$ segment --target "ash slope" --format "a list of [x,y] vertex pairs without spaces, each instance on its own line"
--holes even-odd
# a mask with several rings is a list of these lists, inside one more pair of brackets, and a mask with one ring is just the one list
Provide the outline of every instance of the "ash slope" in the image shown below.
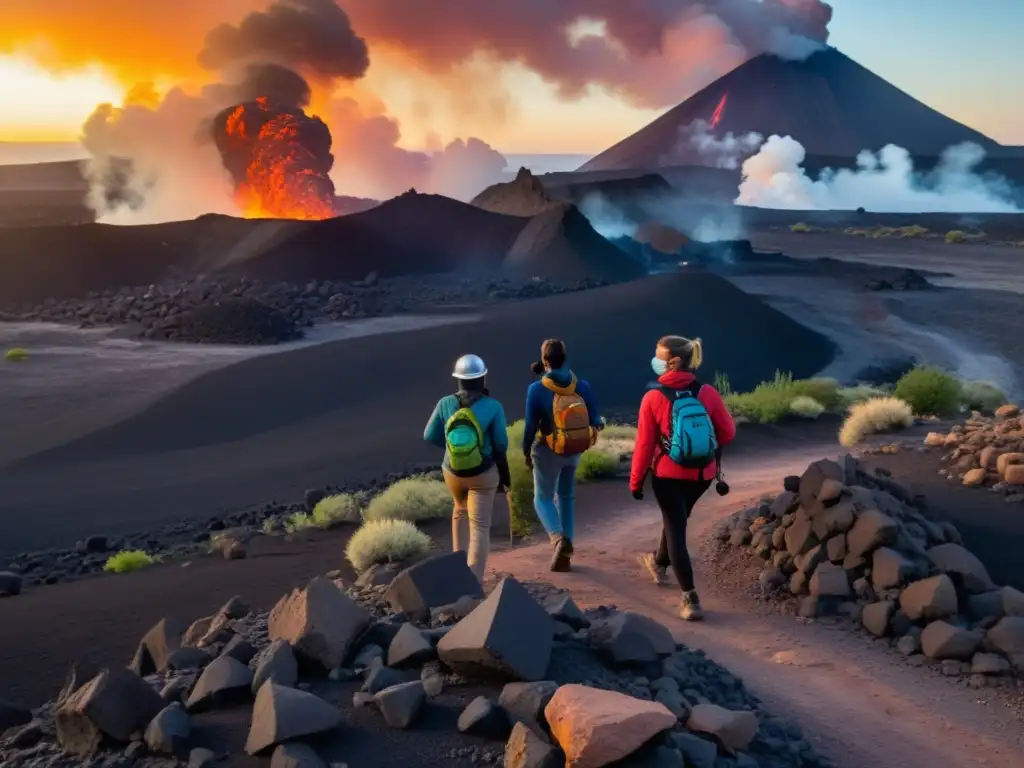
[[472,351],[488,360],[492,392],[504,403],[509,420],[522,416],[525,389],[533,378],[528,368],[544,338],[556,336],[566,339],[574,368],[593,383],[604,410],[635,408],[650,377],[649,361],[656,338],[671,332],[702,336],[707,346],[706,378],[725,371],[738,389],[749,389],[781,368],[800,376],[812,375],[830,363],[835,347],[827,340],[711,273],[694,272],[669,274],[600,289],[496,307],[475,324],[348,340],[243,362],[202,377],[127,420],[0,470],[0,539],[10,551],[43,547],[95,533],[123,533],[190,517],[201,519],[223,509],[300,496],[306,488],[332,483],[359,483],[424,462],[438,462],[439,452],[422,441],[423,425],[437,399],[451,389],[450,364],[458,355]]
[[723,96],[729,96],[716,134],[757,132],[766,137],[774,134],[794,136],[811,155],[853,158],[863,150],[878,150],[890,142],[906,149],[914,156],[935,157],[949,146],[970,140],[994,155],[1007,149],[988,137],[932,109],[832,47],[799,62],[785,61],[769,54],[759,55],[722,77],[643,128],[584,164],[580,171],[601,171],[702,163],[681,131],[696,120],[709,121]]

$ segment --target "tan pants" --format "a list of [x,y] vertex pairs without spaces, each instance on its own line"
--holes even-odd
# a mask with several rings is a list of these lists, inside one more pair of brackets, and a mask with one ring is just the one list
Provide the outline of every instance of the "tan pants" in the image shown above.
[[466,552],[468,565],[479,580],[483,581],[490,545],[490,532],[492,509],[499,480],[497,468],[493,467],[481,474],[471,477],[459,477],[448,471],[444,471],[445,482],[454,499],[452,523],[453,550]]

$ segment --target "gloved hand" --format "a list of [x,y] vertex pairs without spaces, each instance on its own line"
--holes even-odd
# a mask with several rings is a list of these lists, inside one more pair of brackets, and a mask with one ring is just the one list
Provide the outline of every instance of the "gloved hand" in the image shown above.
[[635,500],[643,500],[643,488],[635,489],[631,490],[632,495]]
[[525,464],[527,469],[532,472],[534,467],[532,456],[533,455],[527,454],[525,456]]

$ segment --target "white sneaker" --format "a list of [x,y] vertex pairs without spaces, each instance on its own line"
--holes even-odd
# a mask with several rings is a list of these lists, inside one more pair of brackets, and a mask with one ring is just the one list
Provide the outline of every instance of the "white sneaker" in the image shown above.
[[686,621],[700,621],[703,617],[703,613],[699,598],[696,591],[683,592],[680,608],[680,618]]

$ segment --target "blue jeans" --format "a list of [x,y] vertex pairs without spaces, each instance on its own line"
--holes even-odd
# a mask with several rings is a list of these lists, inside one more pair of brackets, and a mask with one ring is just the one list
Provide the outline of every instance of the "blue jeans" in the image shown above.
[[556,454],[544,443],[536,443],[532,449],[535,510],[539,519],[550,537],[564,536],[571,541],[574,539],[574,507],[575,473],[581,455],[565,456]]

